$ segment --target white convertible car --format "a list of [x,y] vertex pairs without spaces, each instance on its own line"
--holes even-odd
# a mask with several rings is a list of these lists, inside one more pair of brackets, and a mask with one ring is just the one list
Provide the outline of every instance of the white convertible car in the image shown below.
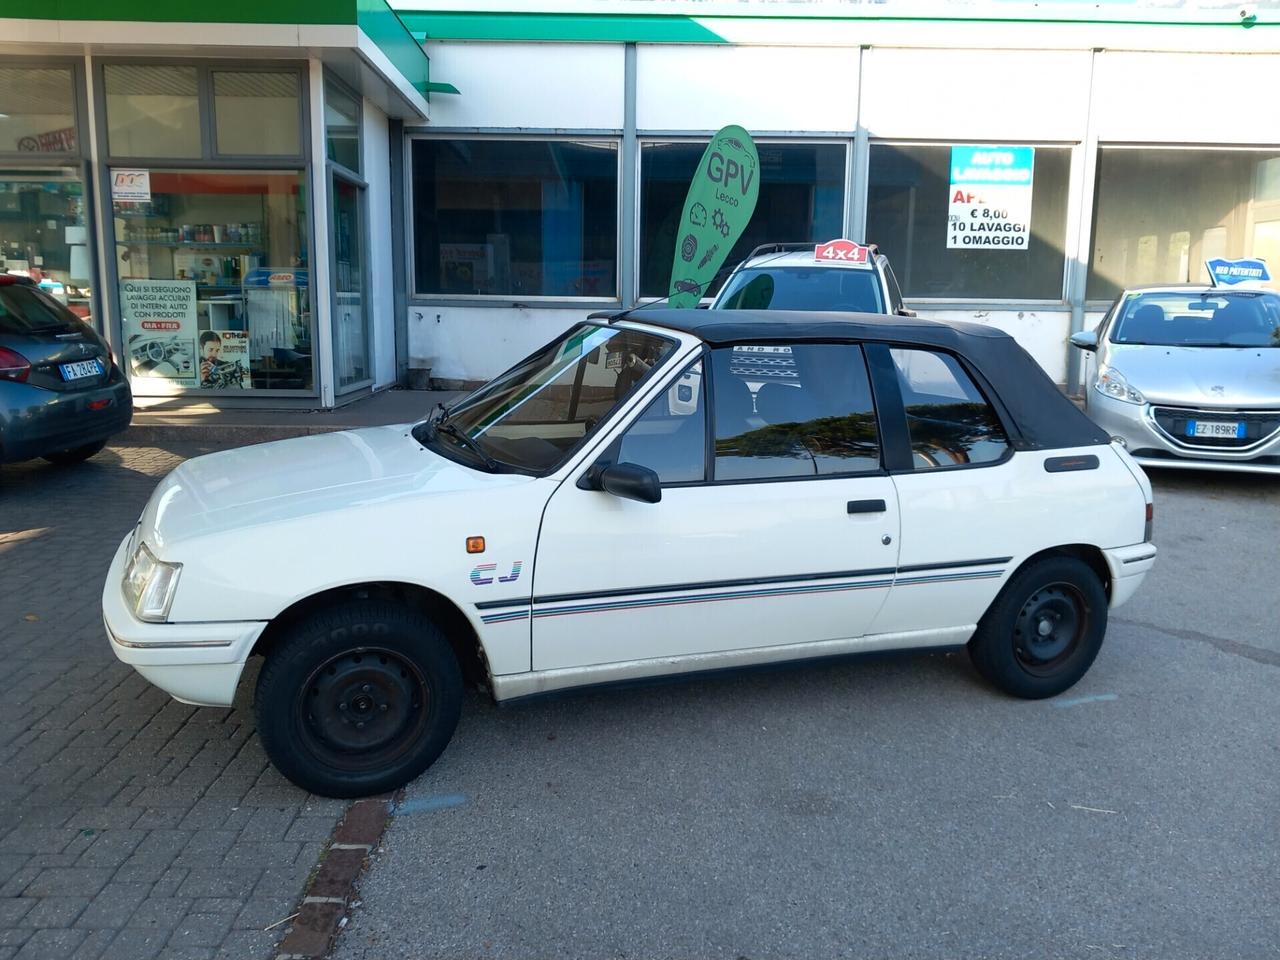
[[584,322],[450,408],[422,422],[287,440],[190,459],[163,480],[114,558],[102,596],[106,626],[115,655],[180,701],[229,706],[249,656],[264,657],[255,694],[264,749],[286,777],[317,794],[355,796],[390,790],[421,774],[444,750],[457,724],[464,679],[483,682],[501,700],[594,683],[876,650],[967,645],[977,670],[1002,691],[1028,699],[1058,695],[1084,675],[1102,644],[1109,610],[1129,598],[1153,564],[1151,486],[1126,452],[1068,402],[1013,339],[991,328],[868,315],[643,310]]

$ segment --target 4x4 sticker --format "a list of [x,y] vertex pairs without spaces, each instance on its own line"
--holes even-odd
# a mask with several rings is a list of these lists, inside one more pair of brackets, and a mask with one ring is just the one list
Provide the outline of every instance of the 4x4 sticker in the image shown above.
[[[470,577],[472,584],[478,586],[491,585],[495,580],[494,574],[498,564],[490,562],[477,565],[471,572]],[[522,571],[523,561],[514,561],[509,575],[495,577],[499,583],[508,583],[517,581]]]

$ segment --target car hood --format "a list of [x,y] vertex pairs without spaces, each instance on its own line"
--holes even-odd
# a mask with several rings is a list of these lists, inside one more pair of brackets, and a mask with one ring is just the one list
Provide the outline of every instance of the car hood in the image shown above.
[[[535,478],[513,474],[490,474],[458,464],[423,447],[409,434],[410,424],[328,433],[250,446],[194,458],[177,467],[158,486],[142,515],[140,531],[143,539],[162,557],[176,545],[198,537],[355,509],[401,499],[440,495],[483,494],[508,486],[536,482]],[[334,521],[335,536],[344,528]]]
[[1142,392],[1149,401],[1179,405],[1280,408],[1280,348],[1222,348],[1126,345],[1111,344],[1106,362],[1119,371],[1134,388]]

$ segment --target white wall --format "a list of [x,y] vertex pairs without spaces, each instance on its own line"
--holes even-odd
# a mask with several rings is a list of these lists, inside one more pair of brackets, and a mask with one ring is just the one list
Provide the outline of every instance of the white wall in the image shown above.
[[370,322],[373,355],[372,362],[375,389],[395,383],[396,377],[394,294],[395,275],[392,266],[392,233],[390,166],[387,116],[373,103],[365,98],[363,108],[363,173],[368,185],[366,196],[369,238],[368,260],[370,285],[366,305]]
[[423,358],[432,369],[432,378],[447,380],[484,380],[493,377],[584,318],[596,308],[555,309],[475,306],[455,307],[411,305],[408,309],[408,336],[410,356]]
[[877,48],[866,52],[863,73],[864,91],[862,121],[872,138],[1040,141],[1083,140],[1089,105],[1090,51],[1061,51],[930,50]]
[[859,48],[839,48],[651,45],[637,47],[637,128],[644,130],[717,130],[732,122],[752,131],[854,131],[857,124]]
[[999,310],[940,310],[918,309],[919,316],[946,322],[965,321],[994,326],[1014,336],[1021,346],[1036,359],[1054,382],[1061,385],[1066,383],[1068,338],[1070,331],[1070,311],[1063,307],[1055,309]]
[[460,90],[460,96],[437,94],[431,100],[431,127],[461,127],[621,129],[624,122],[624,46],[620,44],[542,43],[426,43],[424,47],[431,60],[432,76],[445,79]]

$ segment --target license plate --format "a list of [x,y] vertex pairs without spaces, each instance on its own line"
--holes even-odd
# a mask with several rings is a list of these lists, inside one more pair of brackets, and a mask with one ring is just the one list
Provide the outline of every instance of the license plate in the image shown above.
[[70,381],[100,375],[103,371],[98,359],[84,361],[59,365],[63,381]]
[[1205,422],[1192,420],[1188,422],[1186,436],[1197,438],[1202,437],[1213,438],[1242,439],[1246,437],[1246,424],[1242,422]]

